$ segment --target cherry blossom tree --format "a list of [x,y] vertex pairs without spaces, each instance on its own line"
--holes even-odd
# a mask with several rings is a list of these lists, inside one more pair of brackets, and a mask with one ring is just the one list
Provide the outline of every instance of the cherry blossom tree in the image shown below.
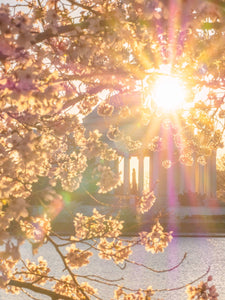
[[[188,109],[180,109],[177,113],[182,128],[174,129],[172,122],[165,121],[164,126],[171,126],[173,138],[178,148],[178,163],[189,165],[193,164],[193,153],[197,158],[197,162],[204,165],[208,156],[222,146],[224,107],[224,53],[223,48],[225,1],[185,1],[131,0],[26,0],[0,5],[0,141],[0,198],[1,202],[0,229],[1,254],[0,259],[0,287],[8,292],[32,291],[46,295],[53,299],[100,299],[94,286],[97,281],[115,287],[115,299],[150,299],[156,291],[152,288],[133,290],[103,278],[79,276],[76,270],[88,264],[93,251],[97,251],[101,259],[112,260],[115,264],[134,263],[130,259],[132,247],[138,244],[153,253],[163,251],[173,237],[171,232],[165,233],[158,220],[149,232],[141,232],[135,240],[126,240],[120,237],[123,223],[115,217],[103,215],[94,208],[92,216],[86,216],[78,212],[74,218],[74,233],[69,237],[60,236],[51,231],[51,216],[33,216],[32,211],[32,200],[37,193],[39,198],[49,204],[60,198],[54,187],[59,183],[64,191],[73,192],[78,189],[90,161],[98,157],[105,162],[118,159],[118,152],[107,145],[102,135],[97,129],[87,132],[82,121],[98,104],[98,114],[105,119],[111,116],[114,107],[109,100],[115,94],[130,94],[140,91],[144,98],[151,90],[161,65],[169,65],[171,73],[183,78],[188,91]],[[32,244],[34,253],[46,242],[51,243],[64,265],[66,275],[54,277],[46,260],[40,257],[38,263],[22,259],[19,248],[26,240]],[[119,109],[118,121],[108,127],[107,137],[112,140],[122,139],[128,148],[139,148],[142,144],[121,132],[119,124],[130,115],[131,107],[125,105]],[[120,185],[120,176],[107,165],[99,164],[96,169],[98,193],[106,193]],[[211,276],[197,287],[188,286],[189,299],[217,299],[216,287],[210,286]],[[139,213],[147,212],[155,202],[154,190],[137,199]],[[162,117],[155,102],[151,107],[140,106],[138,112],[145,123],[155,116]],[[156,136],[149,142],[149,151],[160,151],[161,137]],[[39,183],[42,178],[48,178],[48,185],[39,191],[34,191],[35,184]],[[163,167],[170,168],[171,160],[164,160]],[[41,286],[50,282],[52,286],[48,289]],[[16,267],[19,261],[23,263],[21,268]],[[206,96],[201,97],[203,90]],[[84,250],[79,244],[85,245]]]

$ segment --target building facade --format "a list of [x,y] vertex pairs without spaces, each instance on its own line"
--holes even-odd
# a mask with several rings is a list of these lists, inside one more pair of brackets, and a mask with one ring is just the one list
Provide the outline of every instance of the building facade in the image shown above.
[[[119,153],[119,159],[110,163],[110,165],[115,171],[119,171],[121,177],[122,185],[113,192],[117,196],[123,196],[127,198],[135,196],[141,196],[144,191],[154,191],[161,205],[178,206],[180,197],[185,194],[190,196],[190,201],[189,205],[195,205],[196,198],[192,195],[198,195],[204,197],[204,204],[209,204],[210,199],[216,198],[216,151],[205,157],[205,164],[199,163],[195,153],[192,154],[193,163],[188,165],[182,164],[179,159],[178,147],[174,139],[174,129],[170,126],[165,126],[165,116],[161,117],[140,111],[140,104],[142,100],[140,94],[136,93],[131,95],[115,96],[110,99],[108,103],[114,107],[113,114],[109,117],[103,117],[98,114],[98,107],[89,115],[83,120],[87,131],[97,129],[102,133],[105,141],[107,143]],[[124,138],[115,140],[108,138],[107,133],[110,126],[118,127],[122,134],[122,137],[129,136],[128,145],[132,141],[138,141],[140,146],[128,147]],[[130,110],[130,116],[125,119],[121,119],[119,112],[124,106],[128,106]]]

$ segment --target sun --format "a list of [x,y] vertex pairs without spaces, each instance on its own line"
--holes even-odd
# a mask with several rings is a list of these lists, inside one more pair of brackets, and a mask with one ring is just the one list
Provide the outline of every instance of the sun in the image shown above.
[[173,111],[178,109],[181,108],[185,101],[186,97],[186,93],[184,83],[178,78],[174,76],[168,75],[162,75],[158,76],[153,86],[151,93],[151,97],[154,102],[156,106],[166,111]]

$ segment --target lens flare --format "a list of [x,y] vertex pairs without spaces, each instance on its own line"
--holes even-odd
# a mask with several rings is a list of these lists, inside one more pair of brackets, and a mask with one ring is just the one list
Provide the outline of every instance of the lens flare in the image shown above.
[[185,101],[186,95],[186,93],[184,85],[180,79],[172,76],[166,75],[160,75],[156,80],[152,90],[152,98],[155,104],[160,108],[167,111],[177,110],[177,109],[181,108]]

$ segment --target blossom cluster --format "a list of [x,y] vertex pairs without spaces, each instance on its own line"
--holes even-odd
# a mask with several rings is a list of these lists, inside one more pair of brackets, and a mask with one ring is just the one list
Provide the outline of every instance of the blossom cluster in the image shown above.
[[145,299],[151,300],[152,298],[150,297],[154,295],[154,292],[151,286],[144,290],[144,291],[140,289],[135,292],[131,293],[126,293],[122,287],[119,287],[116,291],[115,289],[114,295],[114,299],[119,300],[147,300]]
[[205,166],[207,163],[205,156],[199,156],[197,159],[197,161],[200,165]]
[[107,135],[108,139],[112,141],[118,141],[122,138],[122,134],[118,127],[116,127],[112,125],[110,125],[108,130]]
[[158,220],[155,225],[153,227],[151,232],[140,232],[139,235],[140,240],[140,244],[145,246],[146,251],[149,251],[153,253],[163,252],[166,247],[168,246],[169,242],[171,242],[172,238],[172,232],[170,232],[168,233],[163,231],[163,227],[160,224]]
[[72,278],[71,275],[63,275],[56,283],[53,287],[53,289],[57,294],[64,295],[70,297],[75,300],[82,300],[87,299],[87,298],[86,294],[93,295],[97,294],[97,289],[93,288],[89,283],[85,282],[82,282],[79,286],[75,279]]
[[95,95],[88,95],[87,93],[83,95],[82,94],[81,100],[78,104],[79,113],[82,115],[88,115],[97,104],[99,100],[97,96]]
[[99,115],[104,117],[111,116],[113,112],[114,108],[113,106],[106,102],[102,102],[98,107],[97,112]]
[[15,261],[7,259],[0,259],[0,288],[5,288],[7,284],[12,276],[12,270],[15,265]]
[[131,137],[127,135],[125,137],[123,134],[121,141],[122,139],[122,141],[128,150],[132,152],[133,151],[140,150],[142,146],[142,142],[141,141],[132,139]]
[[100,187],[98,191],[100,193],[106,193],[119,186],[122,184],[121,177],[119,173],[114,173],[110,167],[102,165],[98,165],[98,169],[97,170],[100,178],[99,179],[96,185]]
[[158,136],[157,136],[155,137],[154,137],[148,145],[149,150],[152,151],[157,152],[155,151],[160,151],[162,147],[162,138]]
[[124,243],[120,240],[115,240],[109,241],[105,238],[101,238],[99,244],[98,243],[99,257],[102,259],[111,260],[111,259],[117,264],[122,263],[125,261],[124,260],[128,259],[132,252],[131,248],[129,244],[122,244]]
[[154,203],[155,203],[156,199],[155,195],[153,191],[149,191],[151,192],[143,192],[143,195],[139,198],[138,198],[136,206],[138,211],[139,212],[143,214],[144,213],[150,210]]
[[50,218],[49,220],[46,216],[44,217],[32,217],[31,220],[20,220],[20,227],[23,232],[25,232],[27,238],[33,240],[37,242],[43,241],[47,235],[49,235],[51,229]]
[[167,169],[171,168],[172,164],[171,160],[166,160],[162,161],[162,166],[166,169]]
[[93,255],[93,253],[89,251],[85,250],[83,251],[78,248],[77,248],[75,244],[70,245],[72,246],[66,248],[67,252],[68,252],[66,255],[66,261],[71,268],[80,268],[80,267],[88,264],[89,262],[88,258]]
[[108,145],[101,140],[102,134],[97,130],[93,130],[95,131],[89,132],[89,136],[86,140],[84,149],[84,153],[87,157],[88,159],[92,159],[98,157],[102,159],[107,160],[109,161],[114,160],[117,158],[117,154],[115,150],[109,148]]
[[189,284],[186,290],[186,292],[188,295],[188,300],[205,300],[203,299],[210,300],[217,300],[219,295],[216,290],[215,284],[210,286],[209,282],[212,281],[212,276],[209,276],[206,282],[201,281],[198,285],[199,286],[195,287],[190,285]]
[[123,227],[123,221],[119,221],[111,216],[110,215],[107,219],[106,216],[101,214],[94,207],[93,211],[93,215],[89,217],[84,215],[80,213],[77,213],[74,219],[75,237],[79,239],[89,239],[95,237],[118,237],[121,233],[121,231]]
[[56,153],[54,157],[57,164],[56,167],[51,169],[49,173],[50,178],[50,182],[52,185],[56,185],[57,181],[57,179],[59,179],[64,190],[66,190],[72,192],[77,189],[80,185],[82,179],[82,175],[85,170],[87,166],[87,160],[85,155],[81,153],[77,154],[74,150],[70,155],[62,153],[63,152],[57,153]]
[[193,157],[190,155],[180,155],[180,156],[179,160],[181,164],[183,164],[187,166],[192,166],[194,162],[194,161]]
[[21,269],[22,271],[21,273],[23,277],[21,278],[21,277],[18,279],[22,280],[22,279],[28,281],[37,283],[43,285],[48,281],[48,275],[50,271],[50,269],[46,260],[41,256],[39,257],[38,258],[38,264],[35,263],[30,261],[29,259],[26,259],[26,267],[22,267]]
[[119,117],[122,119],[124,119],[128,118],[131,114],[131,112],[128,106],[122,106],[120,109],[119,113]]

